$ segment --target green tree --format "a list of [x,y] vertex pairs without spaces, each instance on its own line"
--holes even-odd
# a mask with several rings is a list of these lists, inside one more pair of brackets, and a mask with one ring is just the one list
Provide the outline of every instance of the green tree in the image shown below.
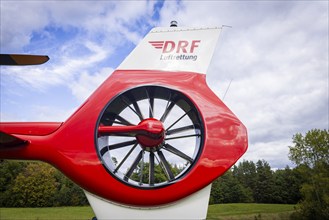
[[273,173],[269,164],[269,163],[264,160],[258,160],[256,164],[256,168],[257,174],[256,181],[255,185],[256,185],[254,192],[254,197],[256,202],[259,203],[273,203],[274,201],[273,197],[275,185],[274,184]]
[[29,163],[27,167],[18,175],[14,181],[11,189],[12,197],[15,202],[14,206],[27,207],[37,207],[52,206],[53,202],[53,198],[56,191],[56,182],[54,176],[55,168],[51,167],[51,166],[44,163]]
[[54,206],[70,206],[87,205],[88,202],[82,189],[53,167],[47,164],[40,162],[25,162],[9,160],[2,160],[0,163],[0,207],[31,207]]
[[233,174],[236,179],[237,177],[237,179],[252,195],[254,197],[256,186],[257,177],[256,166],[254,162],[252,161],[244,160],[241,162],[239,162],[238,166],[234,166],[233,169]]
[[296,204],[301,199],[301,195],[300,191],[301,185],[304,181],[302,177],[299,172],[295,169],[290,169],[288,166],[284,169],[275,171],[273,174],[274,178],[275,187],[273,197],[273,202],[275,203],[286,204]]
[[[144,162],[142,165],[141,161],[137,166],[135,170],[132,174],[130,178],[135,181],[140,183],[141,173],[143,173],[142,180],[143,183],[148,183],[149,181],[149,164],[148,162]],[[154,181],[155,183],[159,183],[164,182],[168,180],[164,171],[160,164],[155,164],[154,169]],[[175,177],[177,175],[185,168],[179,168],[177,165],[169,164],[170,169]],[[141,169],[143,169],[143,172],[140,172]]]
[[23,162],[11,160],[3,160],[1,161],[0,162],[0,206],[3,207],[9,207],[13,206],[13,201],[11,189],[12,188],[12,184],[16,178],[28,164],[27,162]]
[[297,165],[302,165],[300,164],[306,165],[312,168],[316,166],[317,164],[322,163],[329,164],[329,134],[327,130],[314,129],[307,132],[304,137],[300,132],[293,136],[293,140],[294,146],[289,146],[289,159]]
[[222,177],[220,177],[213,182],[210,199],[210,203],[212,204],[227,203],[231,203],[252,202],[253,200],[251,191],[243,186],[234,176],[232,171],[228,170]]
[[209,204],[218,204],[223,203],[223,191],[221,185],[222,184],[220,178],[220,177],[213,181],[212,183],[210,196],[209,200]]
[[54,196],[54,206],[75,206],[88,205],[88,201],[82,189],[61,173],[60,171],[56,170],[57,171],[53,174],[56,180],[56,187],[57,185],[56,193]]
[[329,219],[329,135],[328,130],[313,129],[307,132],[304,137],[300,132],[293,136],[293,140],[294,146],[290,146],[289,157],[298,167],[300,172],[307,180],[303,185],[302,183],[301,193],[303,198],[299,205],[300,211],[295,214],[294,218],[305,219]]

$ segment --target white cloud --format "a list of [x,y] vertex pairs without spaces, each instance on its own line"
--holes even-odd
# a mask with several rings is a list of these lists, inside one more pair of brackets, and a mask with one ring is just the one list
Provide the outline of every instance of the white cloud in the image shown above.
[[[141,23],[145,24],[145,20],[149,20],[153,14],[153,7],[156,2],[150,1],[128,2],[96,1],[85,1],[79,2],[71,1],[57,2],[59,1],[17,2],[6,1],[1,3],[1,53],[19,53],[23,50],[33,53],[44,52],[50,56],[50,60],[46,65],[27,67],[2,67],[3,80],[6,81],[8,77],[23,86],[44,90],[52,86],[65,85],[70,88],[79,101],[88,95],[76,86],[84,77],[91,81],[103,80],[103,76],[96,74],[101,68],[111,66],[105,62],[112,60],[117,60],[116,54],[112,57],[114,51],[124,49],[125,44],[137,44],[149,25],[138,25],[140,19],[145,19]],[[32,41],[34,34],[41,35],[44,39],[38,41],[38,45]],[[84,94],[79,94],[79,90]]]
[[14,76],[13,80],[14,79],[23,86],[26,86],[38,89],[45,89],[50,86],[54,86],[64,84],[70,85],[73,80],[82,72],[92,67],[106,58],[108,54],[108,52],[104,50],[99,46],[91,42],[84,42],[84,44],[79,44],[80,48],[84,47],[89,50],[87,54],[76,54],[72,55],[71,53],[77,45],[65,45],[56,53],[60,58],[58,62],[52,63],[51,61],[47,64],[39,66],[28,66],[2,67],[2,71],[3,77],[10,76]]
[[12,53],[16,51],[21,52],[23,47],[29,43],[31,36],[34,31],[39,31],[46,26],[48,22],[47,15],[47,10],[45,10],[45,4],[40,1],[27,2],[7,1],[1,1],[1,11],[0,15],[1,25],[1,53],[7,52]]
[[253,147],[248,149],[248,151],[241,157],[239,161],[248,160],[250,160],[256,162],[263,159],[268,162],[270,163],[272,169],[283,168],[287,165],[291,167],[295,165],[289,160],[288,156],[289,150],[289,146],[291,146],[291,139],[289,140],[280,140],[276,141],[260,142],[255,143]]
[[36,105],[32,107],[31,112],[33,112],[35,115],[34,121],[42,121],[40,122],[47,121],[55,121],[62,122],[66,120],[76,109],[77,108],[67,109],[63,109],[63,108],[46,105]]
[[[234,28],[223,28],[210,68],[207,75],[207,81],[210,87],[222,98],[231,80],[231,85],[224,101],[229,107],[244,123],[248,130],[250,143],[248,151],[245,157],[255,160],[264,159],[278,165],[281,155],[287,155],[287,147],[291,140],[293,134],[315,128],[328,129],[328,37],[328,4],[323,2],[252,2],[218,2],[210,1],[194,2],[185,1],[180,3],[172,2],[166,2],[162,15],[162,25],[167,25],[172,18],[177,19],[179,24],[195,26],[213,26],[230,25]],[[287,156],[283,162],[288,163]]]
[[[22,52],[22,48],[28,45],[33,37],[33,33],[46,34],[46,28],[61,28],[65,30],[75,29],[86,38],[93,39],[102,37],[106,41],[111,41],[115,36],[117,41],[122,40],[118,36],[123,37],[135,43],[140,39],[140,31],[145,31],[146,27],[139,26],[138,21],[142,19],[144,25],[146,21],[150,21],[153,14],[153,7],[156,2],[152,1],[124,2],[102,1],[21,1],[5,1],[1,3],[1,44],[2,52]],[[141,30],[135,27],[138,26],[143,29]],[[113,42],[111,43],[118,44],[118,42]]]
[[[20,2],[1,1],[1,53],[19,53],[23,52],[34,53],[44,53],[50,55],[50,62],[40,66],[8,67],[1,67],[2,100],[2,104],[7,103],[8,107],[1,109],[17,108],[16,104],[9,102],[15,97],[21,100],[22,92],[33,93],[41,91],[45,94],[58,90],[65,94],[66,87],[71,93],[63,96],[73,95],[78,102],[82,103],[113,70],[112,65],[117,65],[117,60],[123,58],[112,52],[120,50],[124,55],[127,45],[138,43],[144,33],[149,27],[145,21],[151,18],[153,6],[156,2],[150,1],[128,2],[96,1],[86,1],[78,2],[72,1],[60,2],[56,1]],[[38,121],[43,118],[47,121],[52,120],[63,120],[68,115],[63,113],[56,114],[56,112],[62,112],[69,108],[68,112],[77,107],[75,102],[63,105],[59,102],[60,106],[47,108],[47,103],[40,105],[29,103],[23,103],[29,111],[24,114],[19,111],[10,113],[2,112],[2,120],[11,120],[15,117],[22,121],[31,120]],[[24,87],[24,89],[13,89],[16,87]],[[42,114],[43,111],[47,112],[48,108],[49,114]],[[55,115],[51,113],[54,108]],[[145,22],[139,22],[142,18]]]
[[107,77],[109,77],[113,70],[112,68],[105,68],[92,75],[86,72],[82,72],[78,77],[78,80],[74,81],[71,85],[70,87],[74,96],[78,98],[78,100],[82,102],[88,98],[92,93],[101,83],[105,81]]

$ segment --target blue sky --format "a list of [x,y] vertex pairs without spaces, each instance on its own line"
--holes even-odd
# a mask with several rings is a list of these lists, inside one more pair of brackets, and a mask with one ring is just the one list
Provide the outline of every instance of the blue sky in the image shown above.
[[169,26],[170,20],[177,20],[180,26],[202,27],[228,25],[233,28],[223,28],[207,77],[208,84],[217,95],[222,98],[231,80],[232,82],[224,101],[229,107],[244,123],[248,129],[249,137],[249,149],[242,159],[252,160],[265,159],[274,168],[281,168],[291,164],[287,155],[292,136],[298,132],[304,133],[313,128],[328,129],[328,13],[329,3],[324,1],[156,1],[11,1],[1,0],[1,53],[19,53],[46,54],[50,56],[50,61],[42,66],[19,67],[1,67],[1,121],[65,121],[82,103],[113,71],[152,27],[159,26]]

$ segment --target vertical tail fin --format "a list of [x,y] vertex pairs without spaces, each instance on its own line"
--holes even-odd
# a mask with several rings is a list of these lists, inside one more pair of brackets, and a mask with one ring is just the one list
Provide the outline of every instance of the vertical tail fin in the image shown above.
[[121,64],[117,69],[136,70],[153,70],[176,71],[185,71],[201,73],[205,74],[210,63],[218,38],[221,28],[190,28],[169,27],[165,28],[155,28],[151,30],[139,44]]

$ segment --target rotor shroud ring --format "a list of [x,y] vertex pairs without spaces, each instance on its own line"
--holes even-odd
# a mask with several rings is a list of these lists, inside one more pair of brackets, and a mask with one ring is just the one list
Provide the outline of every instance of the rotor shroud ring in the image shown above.
[[[164,187],[169,185],[184,178],[189,172],[197,161],[202,151],[204,143],[204,127],[201,115],[195,105],[186,95],[179,91],[161,86],[152,86],[148,85],[134,88],[121,93],[109,101],[101,114],[97,123],[96,137],[96,149],[99,157],[106,170],[114,177],[125,184],[142,189],[148,189]],[[152,128],[152,122],[158,127],[162,125],[164,133]]]

